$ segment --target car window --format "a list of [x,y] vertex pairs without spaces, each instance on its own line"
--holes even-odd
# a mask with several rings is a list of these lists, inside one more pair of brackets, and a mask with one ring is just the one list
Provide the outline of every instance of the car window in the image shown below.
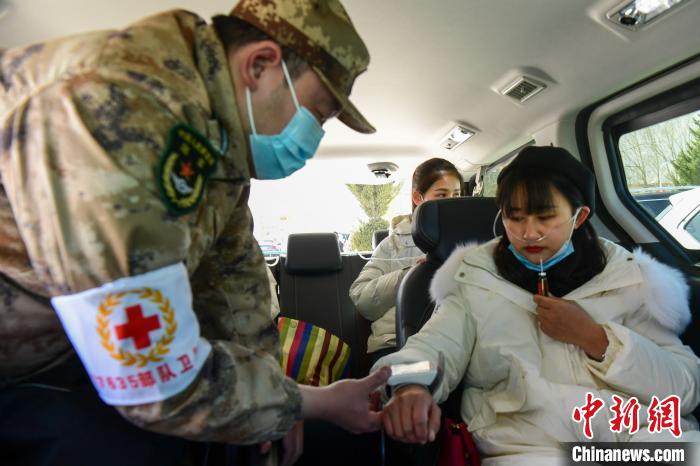
[[488,197],[495,197],[497,192],[497,179],[499,175],[514,159],[522,149],[530,145],[534,144],[534,139],[513,151],[507,154],[489,165],[485,166],[481,168],[483,174],[481,190],[478,194],[479,196]]
[[500,173],[507,164],[502,164],[497,166],[491,167],[488,169],[486,171],[483,178],[483,187],[481,195],[485,197],[495,197],[497,189],[497,178]]
[[[352,182],[357,179],[344,177],[345,168],[324,160],[311,160],[305,168],[282,180],[266,181],[252,180],[249,204],[254,220],[254,234],[265,256],[270,257],[286,254],[287,236],[292,233],[336,232],[342,252],[347,253],[372,250],[371,241],[374,230],[389,229],[391,219],[396,216],[411,213],[410,185],[399,178],[388,184],[370,185]],[[349,184],[365,188],[350,189]]]
[[687,223],[684,228],[695,240],[700,242],[700,212],[696,212],[692,217]]
[[700,226],[700,221],[694,214],[700,205],[700,111],[695,111],[622,134],[618,140],[618,148],[621,158],[626,186],[632,197],[646,213],[667,231],[686,249],[700,249],[700,235],[694,233]]

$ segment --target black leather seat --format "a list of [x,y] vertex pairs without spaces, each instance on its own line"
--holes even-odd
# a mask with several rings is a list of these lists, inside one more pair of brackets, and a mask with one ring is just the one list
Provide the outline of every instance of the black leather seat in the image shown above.
[[472,196],[477,183],[476,182],[477,174],[473,174],[465,184],[465,194],[468,196]]
[[311,233],[307,234],[292,234],[288,236],[287,256],[283,258],[279,273],[280,301],[280,315],[308,322],[323,328],[334,334],[349,345],[351,349],[351,375],[356,378],[366,375],[370,364],[366,349],[367,340],[370,330],[370,324],[356,310],[349,296],[349,288],[359,272],[359,268],[341,256],[337,238],[334,233]]
[[389,230],[385,229],[383,230],[377,230],[373,232],[372,241],[372,248],[375,249],[379,244],[379,243],[387,237],[389,233]]
[[[332,332],[351,346],[351,376],[358,378],[366,375],[370,366],[366,343],[370,332],[370,324],[355,309],[349,297],[349,289],[365,262],[358,256],[341,256],[337,236],[333,233],[314,233],[310,234],[293,234],[288,237],[287,256],[282,258],[279,276],[281,315],[309,322]],[[296,464],[300,466],[315,466],[321,464],[332,464],[342,466],[354,466],[360,464],[379,464],[381,458],[379,433],[356,435],[349,434],[333,424],[321,421],[305,421],[305,441],[304,452]]]
[[[412,232],[414,242],[426,255],[426,262],[413,267],[405,276],[398,290],[396,323],[397,327],[397,347],[402,347],[410,336],[416,333],[432,315],[435,305],[430,296],[429,291],[430,284],[435,273],[458,245],[470,243],[483,243],[493,238],[493,224],[498,211],[494,198],[474,197],[461,197],[423,202],[415,211]],[[443,413],[453,419],[460,419],[461,390],[457,388],[441,406]],[[415,449],[413,456],[420,457],[422,462],[436,458],[438,445],[434,442],[421,449]]]
[[398,290],[397,303],[397,347],[402,347],[408,338],[419,330],[432,314],[434,306],[428,291],[434,273],[450,255],[457,245],[473,242],[483,243],[493,238],[493,225],[497,210],[494,198],[488,197],[459,197],[461,198],[442,199],[424,202],[415,210],[412,233],[414,242],[426,255],[426,262],[413,267],[405,276]]
[[[483,243],[493,238],[493,225],[497,210],[494,198],[472,197],[461,197],[423,202],[414,212],[412,234],[414,242],[426,255],[426,262],[415,266],[407,273],[399,287],[397,298],[396,314],[397,348],[404,346],[408,338],[419,330],[432,315],[435,305],[429,294],[430,283],[436,271],[444,262],[458,245],[473,242]],[[434,464],[439,454],[440,442],[436,441],[422,446],[412,446],[407,449],[391,445],[386,451],[399,450],[400,463],[407,465]],[[461,418],[460,411],[461,391],[458,387],[441,406],[444,415],[455,420]],[[468,464],[478,464],[478,459],[474,459]]]

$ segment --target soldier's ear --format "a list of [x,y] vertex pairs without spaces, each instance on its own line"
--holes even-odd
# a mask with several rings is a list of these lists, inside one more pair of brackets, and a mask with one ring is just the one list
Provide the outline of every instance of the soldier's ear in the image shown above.
[[240,50],[242,55],[239,64],[239,70],[241,77],[242,83],[252,91],[256,90],[261,80],[267,77],[266,73],[280,65],[282,58],[282,51],[280,46],[276,42],[269,40],[251,43],[245,46]]

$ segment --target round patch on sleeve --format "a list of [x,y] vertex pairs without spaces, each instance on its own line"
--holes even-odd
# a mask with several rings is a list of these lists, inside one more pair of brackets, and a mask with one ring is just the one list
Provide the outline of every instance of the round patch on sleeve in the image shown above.
[[178,124],[169,130],[167,145],[160,158],[156,171],[156,181],[163,201],[171,214],[177,216],[185,214],[196,208],[203,194],[207,179],[215,169],[218,161],[218,153],[211,145],[207,139],[192,128],[183,124]]

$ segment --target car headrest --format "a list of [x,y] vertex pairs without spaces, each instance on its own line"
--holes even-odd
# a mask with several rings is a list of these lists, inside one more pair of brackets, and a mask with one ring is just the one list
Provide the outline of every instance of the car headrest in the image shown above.
[[285,269],[290,273],[302,274],[307,273],[311,274],[318,273],[336,272],[342,269],[342,262],[338,238],[335,233],[305,233],[301,234],[289,234],[287,242],[287,255],[285,263]]
[[389,232],[389,230],[385,229],[383,230],[377,230],[373,232],[372,241],[372,248],[375,249],[379,244],[383,240],[388,236]]
[[[493,224],[498,210],[494,198],[490,197],[460,197],[454,198],[433,200],[424,202],[418,206],[414,213],[414,218],[412,226],[412,236],[415,244],[424,252],[437,260],[444,261],[458,245],[473,242],[482,243],[493,239]],[[497,234],[501,234],[503,226],[499,223],[497,227]]]

